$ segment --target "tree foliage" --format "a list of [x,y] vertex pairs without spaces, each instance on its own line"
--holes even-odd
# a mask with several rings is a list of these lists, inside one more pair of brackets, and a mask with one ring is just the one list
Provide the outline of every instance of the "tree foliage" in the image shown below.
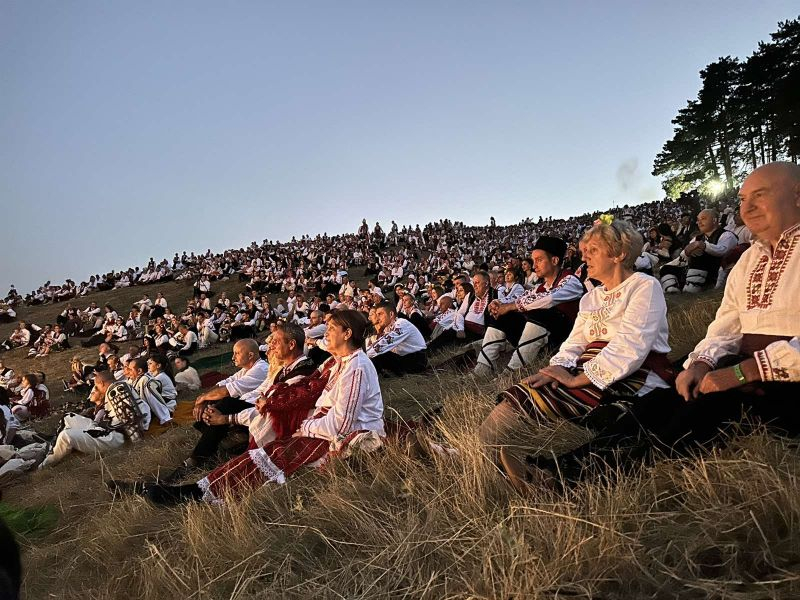
[[732,188],[745,172],[762,164],[781,159],[796,161],[800,155],[800,18],[778,23],[778,32],[772,33],[770,42],[760,42],[757,50],[743,62],[734,57],[723,56],[700,71],[701,86],[696,99],[689,100],[673,120],[674,134],[654,160],[653,175],[662,178],[662,185],[667,194],[673,198],[686,189],[708,185],[712,181],[722,181],[728,189]]

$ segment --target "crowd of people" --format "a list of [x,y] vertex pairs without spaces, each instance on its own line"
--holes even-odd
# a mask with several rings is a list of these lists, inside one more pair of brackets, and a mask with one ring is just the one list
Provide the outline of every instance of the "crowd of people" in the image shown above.
[[[800,344],[790,305],[798,284],[796,247],[800,236],[800,168],[790,163],[774,163],[755,170],[740,188],[738,206],[707,206],[693,214],[673,202],[659,202],[563,220],[539,218],[508,227],[472,227],[446,220],[420,227],[369,228],[365,220],[354,235],[305,237],[285,244],[266,243],[217,255],[187,256],[123,274],[114,285],[133,285],[160,273],[193,272],[194,294],[181,314],[172,313],[165,297],[144,295],[125,315],[92,302],[83,310],[66,304],[56,325],[37,328],[22,322],[3,347],[12,348],[57,333],[59,342],[32,348],[34,358],[82,335],[86,346],[98,345],[98,360],[92,365],[73,360],[72,378],[64,388],[89,393],[92,404],[81,414],[67,414],[42,466],[54,465],[73,451],[102,452],[142,437],[156,420],[161,427],[171,423],[179,388],[198,392],[202,384],[189,359],[200,348],[231,341],[237,372],[196,396],[192,419],[201,435],[191,455],[161,483],[111,481],[113,491],[139,493],[162,505],[191,499],[220,502],[266,482],[282,482],[302,466],[318,466],[357,447],[370,450],[386,442],[380,379],[428,371],[431,355],[445,346],[473,350],[476,378],[527,369],[546,347],[554,352],[548,365],[505,391],[479,431],[489,456],[499,463],[516,489],[554,482],[559,472],[571,480],[583,477],[595,458],[629,464],[655,447],[679,454],[718,438],[720,426],[744,410],[795,434],[800,418],[789,402],[800,380]],[[717,286],[726,288],[721,307],[706,336],[681,367],[668,361],[667,293],[692,293]],[[583,425],[597,433],[591,444],[555,459],[516,455],[502,440],[513,429],[561,419]],[[0,362],[4,439],[13,445],[21,423],[32,417],[42,380],[12,373]],[[195,469],[211,467],[221,442],[237,431],[249,433],[247,449],[194,483],[179,483]],[[237,299],[211,291],[213,280],[238,275],[244,289]],[[348,276],[353,267],[364,267],[366,284],[360,285]]]

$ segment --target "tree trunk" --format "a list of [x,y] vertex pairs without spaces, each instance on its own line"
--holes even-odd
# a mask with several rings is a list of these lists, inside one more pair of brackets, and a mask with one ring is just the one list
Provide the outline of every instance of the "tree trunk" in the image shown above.
[[749,133],[748,138],[750,152],[751,164],[753,169],[757,168],[757,161],[755,143],[755,135],[752,126],[748,128]]
[[708,144],[708,152],[710,159],[711,165],[713,169],[716,176],[719,177],[719,171],[717,163],[717,159],[714,153],[712,144]]
[[731,158],[724,132],[720,132],[718,138],[720,146],[718,156],[722,162],[725,173],[726,188],[730,190],[733,186],[733,176]]

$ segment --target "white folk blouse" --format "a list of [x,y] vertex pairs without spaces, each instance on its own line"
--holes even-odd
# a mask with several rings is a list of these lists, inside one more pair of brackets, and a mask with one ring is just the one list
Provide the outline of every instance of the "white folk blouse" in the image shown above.
[[[610,291],[599,285],[581,299],[579,312],[570,336],[561,346],[558,353],[552,357],[550,364],[570,368],[576,366],[577,360],[591,342],[603,341],[608,343],[599,354],[584,364],[584,372],[596,387],[603,389],[629,376],[641,367],[650,352],[669,353],[668,336],[667,309],[661,286],[655,278],[642,273],[635,273]],[[652,370],[637,395],[642,395],[656,388],[670,386]]]

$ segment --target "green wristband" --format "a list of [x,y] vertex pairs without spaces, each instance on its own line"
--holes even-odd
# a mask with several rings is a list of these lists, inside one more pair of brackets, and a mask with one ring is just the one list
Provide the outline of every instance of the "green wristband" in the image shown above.
[[747,380],[741,368],[741,364],[736,364],[733,368],[734,373],[736,377],[740,383],[747,383]]

